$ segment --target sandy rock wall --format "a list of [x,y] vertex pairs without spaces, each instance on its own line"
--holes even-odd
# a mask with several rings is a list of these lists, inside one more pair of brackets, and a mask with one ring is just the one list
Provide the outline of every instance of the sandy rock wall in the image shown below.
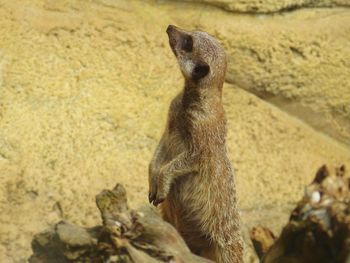
[[289,11],[306,7],[308,8],[317,7],[322,7],[345,6],[350,6],[350,2],[347,0],[263,0],[265,1],[257,0],[194,0],[183,0],[189,2],[202,3],[222,8],[225,10],[233,12],[252,13],[273,13],[280,12]]
[[[237,176],[237,189],[243,221],[246,229],[259,222],[277,231],[285,224],[294,201],[299,199],[303,191],[303,185],[307,184],[318,167],[324,163],[347,164],[350,168],[350,151],[348,147],[324,135],[270,103],[254,95],[270,85],[272,93],[282,97],[295,89],[278,89],[287,81],[283,71],[293,72],[296,78],[289,78],[293,85],[302,79],[315,88],[320,82],[314,79],[318,72],[323,75],[322,66],[333,64],[335,78],[323,78],[321,83],[328,88],[317,94],[310,94],[309,85],[302,85],[303,93],[288,97],[292,102],[300,103],[305,96],[309,96],[307,106],[322,104],[332,83],[340,84],[330,93],[335,99],[340,97],[346,102],[346,62],[341,68],[338,56],[347,56],[344,44],[348,36],[339,32],[347,32],[348,9],[303,10],[275,16],[257,16],[232,14],[212,6],[187,3],[100,0],[92,1],[38,1],[0,1],[0,212],[0,257],[3,262],[23,262],[29,254],[31,235],[62,219],[90,227],[99,221],[94,202],[95,194],[120,182],[127,188],[131,206],[147,204],[147,166],[163,128],[170,99],[182,88],[182,78],[168,45],[165,30],[169,23],[189,28],[201,28],[218,37],[226,48],[229,58],[228,82],[225,86],[224,101],[228,119],[228,145]],[[330,36],[322,55],[322,63],[309,65],[300,57],[299,67],[289,61],[295,56],[287,44],[281,48],[279,44],[291,34],[304,43],[308,43],[307,37],[312,35],[312,26],[322,35],[323,30]],[[246,258],[248,262],[256,262],[256,258],[248,248]],[[267,51],[271,53],[271,59],[266,55],[265,64],[257,59]],[[308,68],[312,73],[298,76],[300,68]],[[336,56],[327,55],[333,45]],[[327,112],[332,108],[328,104],[321,108]],[[335,117],[344,115],[335,113]]]
[[252,92],[303,120],[315,128],[350,146],[350,44],[350,14],[349,9],[342,9],[335,11],[301,11],[296,14],[290,14],[285,17],[265,19],[258,25],[243,31],[237,26],[230,29],[231,34],[226,41],[232,63],[229,70],[228,80]]

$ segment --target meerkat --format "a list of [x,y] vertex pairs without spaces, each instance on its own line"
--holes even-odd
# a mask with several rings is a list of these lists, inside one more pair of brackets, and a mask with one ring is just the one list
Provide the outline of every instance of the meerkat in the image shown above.
[[242,262],[243,244],[240,229],[240,221],[236,203],[235,179],[228,156],[226,145],[226,120],[222,100],[222,91],[227,63],[225,52],[216,39],[205,32],[197,31],[188,31],[169,25],[166,31],[168,35],[170,46],[176,58],[185,81],[184,88],[171,102],[166,127],[162,137],[149,166],[149,201],[156,206],[159,204],[163,218],[174,226],[182,236],[192,252],[220,263],[233,263]]

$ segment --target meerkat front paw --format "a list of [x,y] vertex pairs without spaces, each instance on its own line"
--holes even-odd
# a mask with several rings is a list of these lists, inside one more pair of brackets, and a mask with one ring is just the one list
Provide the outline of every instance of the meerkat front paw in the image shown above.
[[155,201],[157,194],[157,190],[158,176],[154,175],[150,177],[149,182],[149,194],[148,199],[149,197],[149,203],[151,203],[151,204]]
[[156,177],[152,177],[150,184],[149,198],[149,202],[156,206],[164,201],[168,194],[170,189],[170,183],[167,176],[166,176],[162,173],[161,173]]

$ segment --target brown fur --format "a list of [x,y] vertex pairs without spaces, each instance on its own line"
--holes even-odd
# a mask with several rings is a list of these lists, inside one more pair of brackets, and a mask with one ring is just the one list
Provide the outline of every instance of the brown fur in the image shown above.
[[[226,148],[226,120],[222,102],[222,89],[226,68],[226,57],[223,50],[214,38],[203,32],[188,32],[169,25],[168,32],[170,45],[178,61],[185,80],[184,90],[171,102],[166,128],[149,167],[150,201],[157,205],[161,202],[161,209],[164,219],[175,226],[193,252],[214,260],[219,263],[233,263],[242,262],[242,240],[240,232],[239,216],[236,205],[235,183]],[[199,64],[208,65],[210,70],[204,77],[194,77],[194,67]],[[189,52],[185,52],[181,48],[185,36],[191,36],[193,41],[193,49]]]

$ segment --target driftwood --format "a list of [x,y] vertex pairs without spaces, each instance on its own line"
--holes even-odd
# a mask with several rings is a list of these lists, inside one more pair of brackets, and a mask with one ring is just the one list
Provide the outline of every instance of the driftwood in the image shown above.
[[[164,262],[183,263],[187,262],[202,263],[213,262],[192,254],[176,230],[170,225],[162,220],[154,209],[149,206],[137,211],[128,208],[125,189],[119,184],[111,191],[106,189],[96,196],[96,202],[101,214],[103,225],[90,228],[84,228],[61,221],[50,229],[34,236],[32,243],[33,255],[29,258],[29,263],[43,263],[96,262],[155,263]],[[280,237],[276,238],[272,232],[265,227],[259,226],[252,229],[251,236],[255,249],[262,263],[350,263],[350,178],[345,176],[345,167],[339,167],[333,175],[324,165],[317,173],[312,183],[306,187],[305,195],[292,212],[289,222],[284,228]]]
[[315,178],[311,184],[306,187],[305,195],[291,214],[289,222],[284,228],[279,238],[277,240],[271,231],[261,226],[253,228],[250,234],[256,251],[262,263],[350,263],[350,178],[345,176],[345,166],[338,168],[334,174],[331,174],[325,165],[318,170]]
[[96,202],[101,214],[103,225],[92,228],[84,228],[70,224],[67,222],[60,222],[50,229],[42,233],[35,235],[31,245],[34,253],[29,260],[30,263],[47,263],[90,262],[97,263],[101,262],[150,263],[168,262],[177,263],[193,262],[196,263],[209,263],[210,261],[192,254],[181,237],[171,225],[163,221],[152,207],[147,207],[139,211],[129,210],[127,203],[126,190],[119,184],[112,190],[105,190],[96,196]]

